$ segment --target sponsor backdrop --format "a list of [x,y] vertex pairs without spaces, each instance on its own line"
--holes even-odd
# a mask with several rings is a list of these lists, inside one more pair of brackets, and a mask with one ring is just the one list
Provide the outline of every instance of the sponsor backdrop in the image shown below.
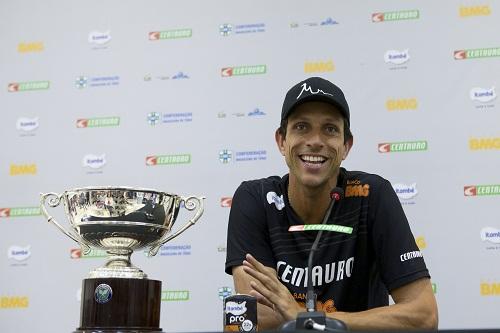
[[[226,230],[232,194],[242,180],[286,173],[286,167],[274,141],[284,94],[291,85],[308,76],[324,76],[343,87],[351,108],[355,145],[344,166],[380,174],[390,180],[399,196],[431,272],[433,285],[439,304],[441,328],[500,328],[500,267],[500,236],[499,201],[500,105],[495,88],[500,84],[500,4],[496,1],[380,1],[371,5],[325,1],[235,1],[72,2],[56,1],[0,2],[0,118],[2,125],[0,135],[0,332],[13,332],[69,332],[78,326],[81,282],[91,268],[104,264],[104,254],[96,250],[84,256],[76,244],[43,219],[38,208],[39,192],[60,192],[72,188],[95,185],[122,185],[152,188],[182,195],[206,195],[206,211],[198,224],[164,247],[151,259],[139,251],[131,259],[152,278],[163,280],[161,327],[166,331],[213,331],[222,329],[222,298],[235,292],[231,277],[224,274]],[[67,224],[61,207],[51,211],[60,223]],[[191,215],[183,210],[176,224],[180,227]]]

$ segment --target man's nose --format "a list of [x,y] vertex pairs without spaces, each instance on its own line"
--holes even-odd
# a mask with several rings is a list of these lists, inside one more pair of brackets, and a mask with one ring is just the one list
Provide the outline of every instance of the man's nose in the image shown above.
[[316,131],[311,131],[307,137],[306,142],[307,146],[316,148],[320,148],[324,146],[323,138],[320,131],[318,131],[314,130]]

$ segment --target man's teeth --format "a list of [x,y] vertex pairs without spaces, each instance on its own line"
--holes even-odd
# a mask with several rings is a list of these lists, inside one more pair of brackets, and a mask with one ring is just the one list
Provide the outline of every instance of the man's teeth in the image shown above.
[[321,156],[318,156],[302,155],[301,158],[304,162],[317,163],[322,163],[327,159]]

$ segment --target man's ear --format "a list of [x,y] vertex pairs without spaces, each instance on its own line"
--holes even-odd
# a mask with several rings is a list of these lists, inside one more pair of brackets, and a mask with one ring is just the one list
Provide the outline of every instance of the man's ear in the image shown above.
[[280,130],[280,128],[278,128],[275,132],[275,138],[278,148],[280,152],[284,157],[285,154],[284,141],[285,139]]
[[344,143],[344,152],[342,158],[342,160],[345,160],[347,157],[353,145],[353,137],[352,137]]

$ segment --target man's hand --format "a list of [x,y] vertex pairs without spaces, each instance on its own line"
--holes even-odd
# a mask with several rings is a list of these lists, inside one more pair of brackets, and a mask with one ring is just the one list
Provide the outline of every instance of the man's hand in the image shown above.
[[267,267],[262,264],[251,255],[247,253],[246,259],[243,263],[243,269],[251,278],[250,283],[251,289],[250,294],[256,297],[259,303],[268,306],[278,313],[283,319],[285,321],[296,319],[297,314],[302,310],[286,287],[278,280],[276,271],[272,272]]

